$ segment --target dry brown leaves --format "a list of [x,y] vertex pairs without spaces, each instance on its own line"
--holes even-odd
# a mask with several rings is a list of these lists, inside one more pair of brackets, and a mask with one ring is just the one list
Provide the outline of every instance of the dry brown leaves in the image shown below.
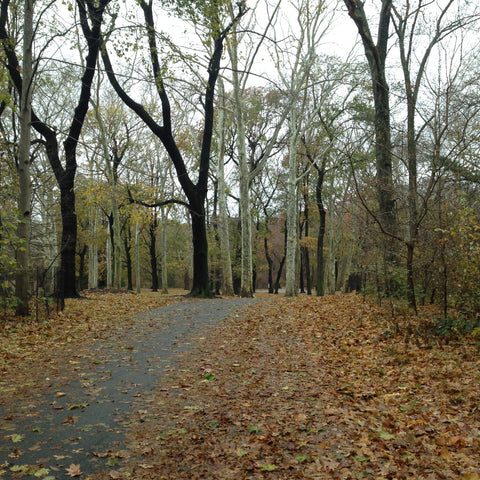
[[208,337],[197,339],[200,346],[196,352],[185,357],[156,393],[144,422],[132,435],[132,448],[138,460],[123,472],[123,478],[148,479],[374,479],[480,479],[480,419],[479,404],[480,364],[477,346],[470,344],[431,345],[427,348],[405,342],[401,336],[385,336],[386,325],[392,322],[390,315],[378,307],[363,303],[360,297],[350,295],[313,298],[278,299],[257,304],[243,318],[236,318],[209,332]]
[[128,328],[129,320],[133,314],[181,300],[180,294],[187,293],[179,290],[167,295],[145,291],[138,295],[128,292],[106,293],[102,291],[82,292],[83,299],[66,299],[66,306],[64,310],[38,322],[30,319],[21,321],[12,317],[10,321],[0,325],[0,400],[6,403],[19,393],[25,394],[33,387],[40,387],[43,379],[60,368],[64,368],[73,357],[88,353],[88,348],[91,342],[97,342],[110,335],[113,329]]

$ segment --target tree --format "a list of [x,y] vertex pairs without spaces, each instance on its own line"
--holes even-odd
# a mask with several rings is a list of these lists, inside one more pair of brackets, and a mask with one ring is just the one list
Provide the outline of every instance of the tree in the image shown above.
[[18,157],[18,164],[19,188],[18,207],[21,220],[17,229],[17,234],[22,244],[17,250],[18,273],[16,279],[16,290],[15,294],[18,300],[16,311],[17,315],[27,316],[29,312],[29,293],[28,289],[29,283],[30,245],[31,217],[31,190],[30,167],[31,123],[33,67],[32,53],[34,36],[33,25],[34,0],[24,0],[23,42],[23,80],[26,87],[22,89],[20,101],[20,133]]
[[[65,166],[62,164],[57,129],[38,117],[32,109],[32,127],[42,136],[49,161],[57,181],[60,192],[60,200],[62,220],[61,254],[61,264],[58,284],[59,292],[62,298],[77,296],[75,261],[77,236],[77,220],[75,210],[75,178],[77,167],[76,151],[81,130],[88,110],[91,88],[96,69],[96,64],[101,42],[101,27],[104,11],[110,0],[100,0],[96,3],[92,0],[77,0],[77,6],[80,18],[80,25],[87,44],[87,54],[81,78],[81,87],[77,102],[66,137],[63,143]],[[1,4],[0,17],[0,36],[7,61],[7,68],[12,81],[20,95],[27,84],[22,76],[17,54],[12,40],[6,28],[9,12],[10,0],[3,0]]]
[[[375,116],[375,147],[376,173],[379,219],[379,226],[385,235],[384,250],[386,269],[394,264],[396,260],[390,242],[387,241],[387,237],[395,236],[397,229],[395,210],[395,202],[393,186],[392,149],[391,135],[389,87],[386,76],[386,60],[388,51],[389,31],[391,18],[392,0],[381,0],[381,7],[379,15],[377,39],[375,43],[371,32],[368,18],[364,8],[364,2],[360,0],[344,0],[350,16],[355,23],[363,45],[365,54],[369,67],[374,102]],[[387,281],[387,293],[391,292],[391,282]]]
[[[403,80],[407,111],[407,156],[406,163],[408,174],[408,233],[405,239],[407,254],[406,264],[407,272],[407,293],[409,305],[413,310],[417,310],[415,294],[414,269],[414,260],[415,246],[420,226],[428,204],[428,198],[432,192],[431,188],[424,194],[420,212],[418,204],[418,160],[417,155],[418,133],[416,128],[417,106],[420,91],[431,55],[434,47],[456,31],[469,25],[478,20],[478,13],[469,11],[466,4],[460,13],[449,19],[448,13],[456,2],[450,0],[443,6],[438,6],[438,13],[435,19],[431,34],[425,43],[423,50],[418,41],[420,30],[425,35],[426,29],[421,20],[425,14],[426,9],[430,6],[430,2],[420,0],[414,5],[407,0],[403,9],[392,6],[392,19],[397,37]],[[433,11],[429,18],[435,18]],[[429,184],[434,185],[434,181]]]
[[297,176],[297,161],[298,147],[302,136],[305,130],[316,117],[315,111],[308,111],[309,96],[307,91],[313,82],[312,71],[317,59],[317,45],[330,24],[330,18],[325,13],[323,4],[310,5],[308,1],[300,1],[294,7],[296,11],[297,23],[296,27],[299,31],[298,38],[293,35],[294,41],[293,48],[295,52],[290,61],[289,68],[285,68],[284,52],[278,53],[277,68],[286,95],[289,100],[288,118],[289,122],[288,139],[288,175],[287,218],[286,273],[286,296],[295,296],[298,290],[297,285],[298,208],[297,187],[302,178],[307,172],[301,172],[300,176]]
[[[230,59],[232,72],[232,79],[233,115],[236,123],[237,131],[236,142],[238,154],[240,222],[241,238],[241,275],[240,296],[248,298],[253,296],[253,265],[252,242],[252,223],[250,199],[250,188],[254,179],[263,168],[269,157],[271,151],[277,140],[282,125],[282,121],[278,123],[276,128],[259,160],[254,163],[250,161],[247,156],[246,135],[247,137],[244,98],[247,82],[251,75],[253,66],[261,47],[272,24],[277,15],[281,2],[279,0],[273,8],[272,13],[268,14],[267,22],[259,41],[253,44],[251,49],[245,54],[243,51],[245,58],[244,65],[240,66],[239,55],[239,46],[245,34],[238,32],[234,24],[232,35],[228,45],[228,51]],[[229,2],[230,16],[234,18],[233,4]],[[282,119],[286,119],[286,111]]]
[[192,223],[194,276],[191,295],[211,297],[208,264],[208,244],[206,226],[205,206],[212,141],[214,120],[214,98],[215,86],[218,76],[225,38],[235,23],[239,21],[246,11],[245,2],[239,2],[237,15],[225,28],[221,28],[219,7],[216,2],[204,4],[202,10],[206,13],[209,24],[208,37],[213,42],[213,50],[209,57],[208,70],[203,103],[204,122],[202,144],[199,162],[197,182],[192,180],[179,147],[173,136],[171,106],[160,59],[153,13],[153,1],[138,0],[144,15],[145,27],[148,41],[151,72],[155,82],[156,91],[160,100],[162,111],[162,124],[158,123],[142,104],[135,101],[118,82],[107,49],[103,50],[102,57],[110,82],[122,101],[137,114],[160,140],[167,151],[176,170],[178,180],[187,198]]
[[232,270],[230,252],[230,246],[228,222],[227,207],[226,188],[224,167],[225,157],[225,133],[226,127],[225,123],[226,119],[225,93],[224,89],[223,80],[219,77],[219,101],[217,131],[218,142],[216,166],[216,170],[218,186],[218,226],[220,249],[222,272],[222,291],[224,295],[229,296],[233,295],[233,289]]

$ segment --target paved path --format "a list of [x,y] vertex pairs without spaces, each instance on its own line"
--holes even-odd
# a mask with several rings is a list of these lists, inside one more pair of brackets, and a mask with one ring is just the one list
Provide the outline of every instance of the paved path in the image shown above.
[[14,405],[0,406],[0,465],[9,464],[0,480],[20,478],[27,472],[26,478],[34,478],[34,472],[44,474],[40,477],[49,480],[70,479],[65,470],[72,464],[79,465],[83,474],[94,473],[121,462],[115,454],[124,447],[123,441],[126,430],[132,421],[142,421],[142,399],[145,394],[152,391],[166,368],[176,357],[190,348],[189,338],[194,334],[201,332],[208,336],[208,327],[226,319],[240,309],[256,301],[255,299],[190,299],[137,315],[121,329],[112,328],[112,337],[106,341],[88,346],[88,354],[71,360],[75,365],[73,375],[52,377],[48,391],[38,393],[36,398],[20,399]]

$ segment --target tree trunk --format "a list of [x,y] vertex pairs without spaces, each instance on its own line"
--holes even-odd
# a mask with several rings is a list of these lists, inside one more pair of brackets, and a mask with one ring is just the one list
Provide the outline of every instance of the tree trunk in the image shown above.
[[248,165],[245,138],[245,124],[243,114],[240,83],[238,71],[237,42],[236,31],[234,30],[230,44],[228,49],[232,66],[232,86],[233,90],[235,118],[237,126],[237,142],[239,169],[239,181],[241,224],[241,246],[242,250],[241,261],[241,282],[240,297],[253,297],[253,286],[252,282],[253,276],[252,241],[252,231],[250,205],[250,173]]
[[280,287],[280,282],[285,262],[286,258],[286,254],[287,234],[287,226],[285,222],[284,243],[284,254],[281,260],[279,266],[279,270],[278,268],[275,284],[274,293],[278,295]]
[[152,292],[157,292],[159,288],[158,268],[156,248],[156,240],[157,220],[156,215],[153,220],[149,226],[149,252],[150,256],[151,276],[151,282],[152,280],[151,288]]
[[106,249],[106,285],[108,289],[112,288],[113,282],[113,271],[112,264],[113,266],[112,255],[112,240],[111,227],[110,220],[108,220],[107,232]]
[[136,274],[135,279],[136,291],[137,295],[141,293],[141,280],[140,257],[140,229],[137,221],[135,229],[135,258]]
[[218,196],[218,208],[219,212],[218,221],[219,227],[218,231],[219,235],[222,270],[222,291],[225,296],[233,296],[233,288],[232,269],[230,251],[230,245],[228,219],[226,197],[226,189],[224,168],[225,150],[225,102],[223,81],[219,80],[219,98],[220,104],[218,116],[219,140],[217,166]]
[[124,239],[124,247],[126,263],[127,275],[127,290],[132,291],[133,289],[133,279],[132,266],[132,262],[131,247],[132,249],[131,240],[132,240],[131,235],[130,225],[128,221],[126,228]]
[[[375,143],[377,194],[379,209],[379,220],[383,229],[386,234],[395,235],[397,230],[395,211],[395,204],[393,186],[392,154],[389,97],[389,88],[385,73],[385,63],[388,50],[389,28],[391,16],[392,0],[382,0],[382,4],[379,20],[377,44],[375,44],[371,35],[367,17],[363,8],[364,3],[359,0],[344,0],[349,12],[350,17],[354,20],[363,44],[366,58],[368,62],[371,76],[375,113]],[[392,240],[384,235],[383,244],[385,271],[391,271],[397,262],[397,258]],[[392,278],[387,278],[385,283],[388,296],[394,287]]]
[[274,294],[273,272],[273,261],[269,251],[268,242],[268,240],[266,236],[264,238],[264,246],[265,256],[267,261],[268,267],[268,293],[272,294],[273,292]]
[[18,300],[16,311],[16,315],[25,316],[29,314],[29,294],[28,290],[29,282],[30,247],[31,217],[31,199],[32,191],[30,175],[31,116],[31,96],[33,72],[32,67],[33,17],[34,0],[24,0],[23,51],[23,81],[27,88],[22,89],[20,103],[20,140],[18,156],[19,195],[18,206],[21,218],[17,228],[17,234],[21,244],[16,253],[18,272],[16,276],[15,295]]
[[[75,174],[66,170],[65,175],[62,175],[59,182],[62,225],[61,248],[60,284],[58,289],[61,298],[69,298],[78,296],[76,285],[76,255],[77,233],[77,217],[75,211],[75,201],[74,182]],[[72,162],[71,157],[67,162]],[[76,171],[76,160],[74,169]]]
[[320,219],[317,241],[317,261],[316,284],[316,290],[317,296],[325,296],[325,271],[324,248],[324,240],[326,228],[326,211],[324,207],[322,197],[323,183],[325,174],[325,170],[319,168],[318,172],[318,176],[316,188],[316,201]]
[[165,211],[165,208],[162,208],[161,211],[162,229],[161,234],[161,276],[162,294],[168,294],[168,283],[167,248],[167,238],[168,212]]
[[[312,295],[311,282],[310,259],[309,253],[308,244],[302,248],[302,252],[303,266],[305,275],[306,283],[307,295]],[[304,224],[305,228],[304,237],[309,238],[309,199],[308,190],[309,189],[305,188],[304,199]],[[306,182],[308,182],[308,176],[306,176]]]
[[88,282],[88,289],[94,289],[98,288],[98,257],[97,234],[97,222],[98,214],[96,209],[92,209],[89,216],[89,232],[88,255],[89,259]]
[[282,259],[281,259],[277,273],[274,290],[274,293],[277,294],[279,293],[280,285],[281,278],[285,262],[286,256],[287,255],[283,255]]
[[196,210],[191,209],[191,215],[193,243],[193,283],[190,295],[208,298],[212,296],[209,279],[208,260],[208,246],[204,208],[203,203],[198,205]]
[[296,113],[295,108],[292,109],[290,116],[289,162],[288,172],[287,209],[286,229],[287,233],[286,244],[286,291],[285,296],[290,297],[297,295],[296,274],[296,261],[298,237],[297,239],[298,216],[297,188],[297,171],[296,167],[297,147],[297,136]]

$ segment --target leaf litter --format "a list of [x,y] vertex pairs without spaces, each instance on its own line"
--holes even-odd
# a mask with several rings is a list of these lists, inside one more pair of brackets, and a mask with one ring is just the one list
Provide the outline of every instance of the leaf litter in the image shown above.
[[[281,298],[257,304],[242,315],[211,329],[199,342],[195,350],[181,359],[154,394],[144,422],[131,430],[130,438],[132,455],[128,466],[122,470],[123,478],[148,479],[365,479],[480,479],[480,414],[479,407],[480,363],[477,346],[473,341],[451,342],[447,345],[433,341],[420,343],[398,333],[385,335],[394,320],[389,312],[352,294],[318,297]],[[206,371],[212,377],[205,382]],[[98,474],[95,479],[109,478]]]
[[[397,320],[386,310],[355,295],[336,295],[324,297],[278,298],[260,303],[198,337],[194,351],[183,356],[168,369],[168,374],[147,401],[149,408],[140,415],[141,422],[132,422],[127,466],[108,465],[105,472],[89,477],[93,479],[312,479],[449,479],[480,480],[480,418],[479,407],[480,363],[477,344],[469,340],[448,343],[420,342],[400,333],[392,333],[392,326]],[[105,295],[103,303],[97,295],[94,302],[72,301],[71,307],[56,319],[42,324],[6,325],[0,336],[0,385],[2,402],[39,387],[41,377],[62,367],[75,368],[75,363],[65,365],[60,361],[74,351],[88,358],[89,344],[107,338],[112,327],[112,317],[125,319],[122,329],[128,327],[128,315],[159,306],[159,296],[149,301],[125,300],[125,295]],[[64,470],[69,477],[82,475],[74,463]],[[19,473],[32,474],[29,466],[18,466]],[[47,470],[36,469],[36,475],[48,475]]]

